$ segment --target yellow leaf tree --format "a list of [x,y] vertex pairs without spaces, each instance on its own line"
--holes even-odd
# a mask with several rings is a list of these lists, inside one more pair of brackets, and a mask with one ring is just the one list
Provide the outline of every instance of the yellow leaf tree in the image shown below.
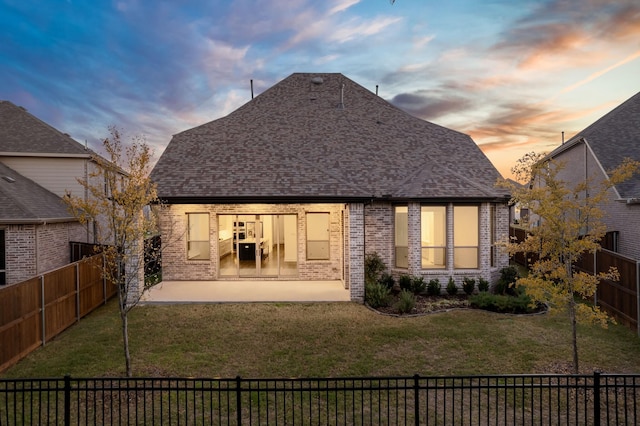
[[[86,180],[78,179],[86,194],[80,195],[69,193],[64,197],[71,212],[83,223],[94,223],[95,240],[100,243],[105,259],[102,273],[108,285],[116,286],[122,328],[123,344],[127,377],[132,375],[131,359],[129,347],[128,314],[139,302],[145,287],[145,282],[143,273],[145,260],[143,244],[144,238],[156,230],[156,220],[149,206],[157,201],[156,185],[149,179],[150,165],[152,152],[142,137],[134,137],[125,147],[118,129],[111,125],[109,129],[110,135],[103,142],[105,157],[94,155],[95,166]],[[158,251],[150,257],[159,256]]]
[[506,243],[510,255],[518,252],[536,253],[539,259],[532,264],[527,277],[519,278],[516,285],[522,285],[534,302],[547,303],[551,313],[567,312],[571,325],[573,352],[573,371],[577,374],[579,370],[577,335],[577,323],[599,324],[607,328],[608,316],[596,306],[585,302],[594,297],[600,279],[618,280],[619,276],[615,267],[604,273],[590,274],[574,270],[573,265],[581,256],[598,251],[601,247],[599,243],[606,232],[603,207],[608,199],[608,192],[614,186],[628,179],[639,170],[640,163],[632,160],[626,160],[614,170],[608,173],[609,178],[596,183],[594,177],[578,182],[565,182],[560,177],[564,164],[535,153],[529,153],[518,161],[512,172],[517,182],[504,181],[499,184],[509,189],[512,195],[512,202],[529,209],[528,237],[523,241]]

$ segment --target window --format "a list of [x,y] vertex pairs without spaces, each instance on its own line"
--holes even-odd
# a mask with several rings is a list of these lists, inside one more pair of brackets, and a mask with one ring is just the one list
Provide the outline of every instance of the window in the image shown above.
[[437,269],[446,267],[446,206],[421,206],[421,264],[422,268],[430,268]]
[[188,222],[187,245],[187,260],[210,260],[209,229],[209,213],[187,213]]
[[461,268],[470,269],[478,268],[479,224],[479,211],[478,206],[454,206],[453,214],[454,224],[454,268],[461,269]]
[[394,240],[395,244],[395,267],[400,268],[408,268],[408,206],[394,206],[394,220],[395,236]]
[[6,285],[6,257],[5,252],[6,254],[5,237],[5,230],[0,228],[0,285]]
[[306,218],[306,236],[307,258],[309,260],[329,260],[330,244],[330,213],[307,213]]

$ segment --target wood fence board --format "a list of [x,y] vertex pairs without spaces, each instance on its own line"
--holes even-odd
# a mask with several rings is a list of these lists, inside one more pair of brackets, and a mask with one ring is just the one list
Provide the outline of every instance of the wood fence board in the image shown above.
[[[35,278],[0,289],[0,362],[0,372],[15,363],[42,344],[42,288],[41,279],[44,279],[45,299],[44,314],[46,335],[45,342],[57,335],[76,322],[78,318],[77,309],[79,303],[81,309],[80,318],[104,303],[104,287],[100,267],[102,263],[101,254],[82,261],[77,273],[75,263]],[[112,285],[107,294],[108,299],[116,292]],[[78,285],[82,290],[77,295],[76,284],[76,275],[80,281]]]

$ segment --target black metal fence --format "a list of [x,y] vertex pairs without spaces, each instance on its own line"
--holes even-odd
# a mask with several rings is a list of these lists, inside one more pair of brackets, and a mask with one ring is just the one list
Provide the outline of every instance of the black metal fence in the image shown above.
[[414,424],[419,425],[554,424],[599,425],[632,425],[640,423],[640,374],[617,375],[595,373],[591,375],[527,375],[424,377],[273,379],[262,379],[122,378],[0,379],[0,424],[177,424],[251,425],[255,424],[346,425],[360,424],[381,425]]

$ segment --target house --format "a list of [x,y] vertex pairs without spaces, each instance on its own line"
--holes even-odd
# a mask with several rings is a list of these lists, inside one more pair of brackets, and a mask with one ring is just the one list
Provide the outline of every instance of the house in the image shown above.
[[[640,91],[551,152],[547,157],[552,158],[564,164],[564,168],[559,177],[568,182],[584,181],[586,177],[593,178],[595,183],[600,182],[607,178],[607,172],[620,165],[625,157],[640,161]],[[609,202],[601,206],[605,213],[603,220],[607,227],[607,233],[603,242],[603,247],[640,261],[640,175],[636,174],[630,179],[616,186],[609,191]]]
[[163,235],[171,234],[181,241],[163,248],[163,280],[224,280],[233,285],[233,280],[341,280],[355,302],[364,300],[364,260],[367,253],[378,252],[394,276],[405,274],[445,280],[452,276],[459,285],[465,276],[495,280],[508,261],[507,255],[494,250],[494,242],[508,235],[509,196],[493,187],[500,175],[469,136],[411,116],[341,74],[294,73],[225,117],[174,135],[151,174],[164,205],[160,227]]
[[87,177],[93,166],[92,152],[71,138],[33,116],[24,109],[8,101],[0,101],[0,284],[13,284],[69,263],[69,241],[93,242],[92,230],[73,219],[67,210],[62,200],[66,190],[83,194],[84,189],[75,179]]

